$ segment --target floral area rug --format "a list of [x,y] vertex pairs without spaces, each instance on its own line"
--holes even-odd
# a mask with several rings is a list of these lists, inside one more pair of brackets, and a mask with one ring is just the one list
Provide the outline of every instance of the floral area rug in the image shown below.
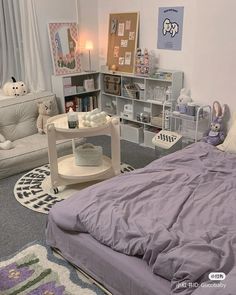
[[53,253],[55,253],[49,248],[36,243],[30,245],[12,257],[5,259],[0,262],[0,295],[81,295],[105,295],[105,292],[82,275],[66,261]]
[[[58,188],[58,193],[54,193],[51,188],[50,175],[50,169],[48,164],[43,166],[36,168],[28,172],[21,177],[16,183],[14,189],[14,193],[16,200],[26,207],[37,212],[48,214],[51,208],[54,204],[63,200],[69,197],[76,192],[96,182],[83,183],[74,185],[66,186],[62,186]],[[131,166],[125,163],[121,165],[121,173],[127,173],[135,169]]]

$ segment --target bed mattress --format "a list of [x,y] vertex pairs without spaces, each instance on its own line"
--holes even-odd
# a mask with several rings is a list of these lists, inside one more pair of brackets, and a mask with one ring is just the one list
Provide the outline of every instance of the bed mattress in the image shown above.
[[170,295],[170,282],[163,278],[153,274],[146,262],[139,258],[130,256],[114,251],[110,248],[100,243],[88,234],[65,231],[59,228],[54,221],[52,216],[49,215],[47,229],[46,228],[47,244],[60,250],[62,254],[66,259],[80,268],[106,287],[113,295]]
[[[141,262],[133,268],[139,270],[134,273],[127,265],[128,271],[119,266],[120,274],[125,273],[122,278],[116,274],[114,280],[118,280],[118,286],[123,284],[124,288],[120,293],[133,295],[156,294],[165,294],[163,290],[159,291],[159,285],[146,292],[146,287],[151,285],[148,281],[152,277],[151,270],[160,282],[160,276],[170,282],[170,294],[188,295],[193,294],[209,295],[211,288],[200,289],[200,285],[213,283],[209,274],[217,272],[225,273],[228,281],[227,286],[222,284],[219,288],[220,292],[232,289],[236,295],[235,274],[236,244],[236,155],[222,152],[215,147],[205,143],[196,143],[182,150],[152,162],[145,167],[110,179],[87,188],[77,193],[68,199],[53,206],[49,215],[61,230],[78,236],[89,233],[94,239],[118,252],[123,253],[124,257],[134,256],[142,258],[150,270],[144,273],[145,265],[140,272]],[[99,261],[104,269],[111,264],[105,257],[100,256]],[[109,273],[103,280],[110,283],[113,271],[109,269]],[[87,253],[87,260],[91,260],[89,253]],[[111,256],[112,264],[117,263]],[[55,235],[55,239],[64,239]],[[140,284],[145,284],[145,288],[141,288]],[[130,281],[126,282],[127,273]],[[136,258],[132,261],[142,261]],[[212,289],[215,295],[217,289]],[[230,293],[219,293],[229,295]]]

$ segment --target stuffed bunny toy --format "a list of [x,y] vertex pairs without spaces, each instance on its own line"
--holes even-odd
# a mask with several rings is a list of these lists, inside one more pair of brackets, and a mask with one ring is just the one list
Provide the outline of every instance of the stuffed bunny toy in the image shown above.
[[202,141],[203,141],[210,144],[215,146],[220,144],[224,141],[225,137],[224,133],[222,129],[222,120],[225,113],[225,105],[224,105],[221,107],[220,103],[218,101],[214,101],[213,106],[213,119],[210,126],[210,129],[205,137],[203,137]]
[[192,101],[192,100],[189,94],[189,90],[188,90],[184,88],[182,88],[179,96],[177,100],[177,102],[176,111],[180,112],[182,114],[186,114],[187,112],[187,107],[188,103]]

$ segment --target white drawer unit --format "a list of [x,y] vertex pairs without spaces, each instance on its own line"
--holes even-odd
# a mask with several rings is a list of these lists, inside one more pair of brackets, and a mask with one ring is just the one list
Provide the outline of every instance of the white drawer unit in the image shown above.
[[121,132],[121,138],[135,143],[139,143],[139,144],[144,142],[144,134],[143,127],[133,125],[129,124],[120,124]]
[[153,148],[155,147],[152,141],[153,137],[157,134],[156,133],[148,130],[144,130],[144,145],[148,147]]

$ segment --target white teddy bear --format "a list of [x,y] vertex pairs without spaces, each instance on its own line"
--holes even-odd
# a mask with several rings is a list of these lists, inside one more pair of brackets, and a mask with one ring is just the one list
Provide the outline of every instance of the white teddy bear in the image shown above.
[[7,150],[13,148],[13,144],[10,140],[6,140],[4,136],[0,133],[0,149],[1,149]]
[[36,123],[37,128],[39,133],[41,134],[45,133],[46,135],[47,129],[47,125],[46,127],[47,121],[52,114],[52,102],[51,100],[49,101],[41,101],[37,103],[38,107],[38,115]]
[[82,122],[83,126],[88,127],[97,127],[103,125],[107,122],[106,115],[106,113],[104,112],[100,112],[99,109],[95,109],[91,111],[86,113],[82,116]]

